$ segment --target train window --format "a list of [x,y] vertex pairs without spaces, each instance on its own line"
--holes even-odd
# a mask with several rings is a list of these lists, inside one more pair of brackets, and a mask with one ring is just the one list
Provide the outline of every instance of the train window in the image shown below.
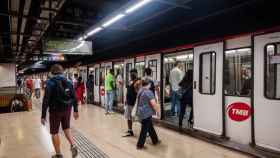
[[145,62],[143,61],[141,62],[137,62],[136,61],[135,66],[136,71],[137,69],[138,77],[141,78],[144,76]]
[[157,60],[151,60],[148,62],[148,66],[152,71],[152,76],[154,81],[158,80],[157,79]]
[[200,72],[199,89],[200,93],[205,94],[215,94],[216,76],[216,53],[214,52],[208,52],[200,54]]
[[265,82],[265,96],[270,99],[280,99],[280,43],[276,43],[272,44],[266,45],[265,50],[265,56],[264,60],[265,64],[265,72],[264,76]]
[[127,63],[126,66],[126,80],[125,78],[126,82],[127,87],[129,85],[130,77],[130,71],[132,68],[132,63]]
[[249,48],[245,48],[241,49],[229,50],[225,52],[225,57],[224,78],[224,85],[225,89],[224,91],[225,95],[236,96],[250,96],[251,94],[252,89],[251,70],[251,49]]
[[95,68],[95,86],[99,86],[99,75],[98,68]]

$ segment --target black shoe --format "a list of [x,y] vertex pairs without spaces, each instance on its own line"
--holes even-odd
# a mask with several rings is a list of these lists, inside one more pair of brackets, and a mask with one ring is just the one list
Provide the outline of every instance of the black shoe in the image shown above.
[[127,130],[126,135],[122,136],[125,137],[130,137],[134,136],[134,135],[133,131],[128,131]]
[[53,155],[52,158],[63,158],[63,155],[59,154],[55,154],[57,155]]
[[147,148],[144,146],[138,146],[137,144],[136,149],[138,150],[142,150]]
[[159,140],[155,143],[152,144],[157,145],[161,144],[161,140]]

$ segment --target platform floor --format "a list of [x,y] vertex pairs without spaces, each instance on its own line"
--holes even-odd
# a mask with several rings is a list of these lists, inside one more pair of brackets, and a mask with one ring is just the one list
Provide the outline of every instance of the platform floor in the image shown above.
[[[73,131],[77,138],[85,140],[89,144],[90,148],[85,149],[86,147],[82,145],[80,151],[95,153],[89,150],[97,150],[96,157],[125,158],[245,158],[249,156],[218,146],[184,135],[182,135],[174,131],[160,127],[156,127],[159,137],[162,141],[161,145],[155,146],[151,145],[151,141],[148,139],[146,146],[147,148],[143,150],[136,150],[136,143],[140,128],[139,124],[134,125],[136,137],[124,138],[122,136],[126,130],[126,125],[124,119],[120,114],[104,115],[104,110],[99,107],[91,105],[80,106],[80,119],[72,122]],[[50,158],[54,151],[52,146],[48,127],[45,127],[40,124],[40,101],[33,101],[35,106],[32,112],[13,113],[0,115],[0,137],[1,141],[0,148],[0,158]],[[70,154],[69,147],[64,136],[62,140],[62,149],[65,158],[70,158]],[[81,154],[80,157],[87,157],[83,154]]]

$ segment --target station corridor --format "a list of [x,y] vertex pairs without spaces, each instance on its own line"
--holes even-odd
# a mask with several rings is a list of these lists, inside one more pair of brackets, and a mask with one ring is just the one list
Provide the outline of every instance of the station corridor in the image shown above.
[[[138,123],[134,126],[136,137],[123,138],[122,136],[126,130],[126,125],[123,116],[117,113],[109,115],[104,115],[104,110],[99,107],[91,105],[85,105],[80,107],[80,119],[76,121],[72,120],[72,129],[75,141],[79,146],[79,157],[84,158],[88,157],[105,158],[189,158],[245,158],[249,156],[214,145],[193,138],[186,135],[182,135],[177,132],[171,130],[156,126],[156,129],[162,142],[162,143],[156,146],[151,145],[151,141],[148,139],[146,146],[147,148],[143,150],[137,150],[135,144],[136,144],[140,128]],[[48,125],[45,127],[40,124],[40,101],[33,100],[33,111],[29,112],[12,113],[0,115],[0,136],[1,140],[0,151],[0,158],[50,158],[54,151],[51,142]],[[64,153],[64,157],[69,158],[71,157],[70,150],[65,138],[61,136],[62,140],[62,152]]]

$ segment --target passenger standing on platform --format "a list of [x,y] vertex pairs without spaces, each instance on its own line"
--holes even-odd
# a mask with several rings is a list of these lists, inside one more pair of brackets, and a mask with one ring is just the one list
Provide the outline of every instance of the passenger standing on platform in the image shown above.
[[77,100],[77,102],[82,104],[83,106],[84,102],[84,98],[85,88],[83,80],[81,76],[79,77],[78,78],[77,83],[75,89]]
[[77,87],[78,79],[78,74],[74,74],[74,79],[73,77],[72,83],[75,89]]
[[125,105],[125,111],[124,113],[126,120],[127,118],[128,130],[124,136],[124,137],[133,136],[134,136],[134,134],[132,128],[132,123],[133,125],[132,118],[132,110],[135,104],[136,99],[137,95],[137,86],[136,88],[137,81],[140,81],[137,78],[137,71],[136,69],[132,69],[131,71],[130,69],[130,82],[128,86],[127,84],[127,89]]
[[172,116],[175,116],[179,114],[180,110],[180,104],[179,97],[177,93],[177,91],[180,89],[179,84],[182,79],[184,74],[182,70],[181,69],[181,65],[179,61],[176,61],[175,63],[175,67],[171,70],[169,78],[169,81],[171,85],[171,110]]
[[87,103],[89,104],[93,104],[94,100],[93,97],[94,99],[94,76],[91,74],[90,74],[88,79],[87,82],[86,86],[87,88]]
[[52,156],[52,158],[63,158],[60,147],[59,131],[60,123],[62,126],[62,128],[67,139],[71,146],[72,157],[77,157],[78,153],[77,147],[74,144],[73,138],[71,134],[70,129],[71,111],[73,105],[74,111],[74,117],[76,121],[79,118],[77,102],[73,86],[70,81],[66,79],[63,75],[63,69],[61,65],[56,64],[51,67],[51,72],[54,76],[48,80],[46,85],[44,98],[43,99],[41,122],[45,126],[47,109],[49,108],[49,114],[50,132],[52,136],[52,141],[55,149],[56,155]]
[[106,98],[105,107],[105,112],[106,110],[105,114],[113,113],[113,108],[114,94],[115,84],[114,73],[113,69],[110,69],[110,70],[106,77],[105,78],[105,89],[106,95],[105,100]]
[[34,86],[35,92],[35,96],[38,100],[40,98],[41,90],[41,85],[42,83],[40,78],[39,77],[38,75],[34,80]]
[[192,127],[193,123],[193,83],[192,85],[193,79],[193,72],[192,70],[188,70],[188,71],[181,82],[179,83],[181,95],[180,104],[181,108],[179,116],[179,127],[180,131],[182,128],[182,124],[186,110],[187,105],[188,106],[191,108],[190,115],[188,119],[188,127]]
[[145,68],[144,72],[144,76],[143,80],[148,80],[150,85],[150,89],[153,93],[155,96],[155,97],[159,95],[159,85],[157,81],[153,79],[152,75],[152,71],[151,68]]
[[153,126],[152,120],[152,116],[155,114],[160,112],[160,110],[158,106],[157,105],[154,94],[150,89],[150,80],[147,79],[142,81],[142,86],[143,86],[139,91],[137,95],[138,99],[137,106],[138,104],[137,110],[137,114],[141,122],[141,129],[139,138],[137,144],[137,149],[143,149],[146,139],[148,133],[154,145],[158,144],[159,142],[159,140],[156,132]]
[[32,81],[31,77],[27,77],[26,81],[25,85],[26,83],[26,92],[29,99],[31,99],[33,90],[33,79]]

